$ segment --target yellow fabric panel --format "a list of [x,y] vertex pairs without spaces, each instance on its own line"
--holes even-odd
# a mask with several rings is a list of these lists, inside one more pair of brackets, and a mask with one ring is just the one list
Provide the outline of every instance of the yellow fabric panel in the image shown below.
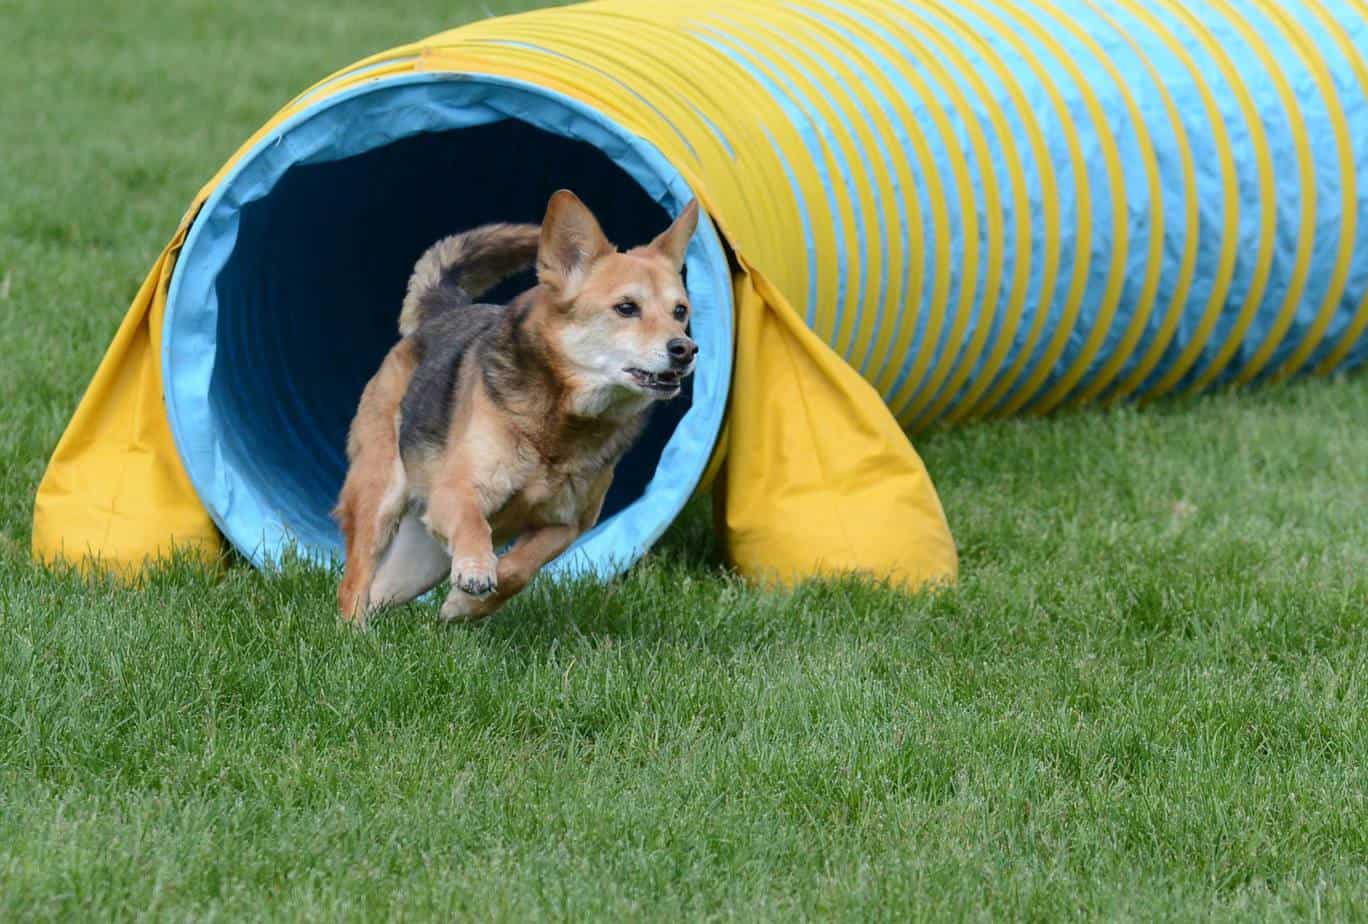
[[83,566],[93,565],[131,576],[147,562],[168,556],[173,549],[215,560],[223,547],[221,538],[193,490],[174,446],[162,399],[159,361],[161,320],[172,268],[184,235],[184,227],[150,270],[52,457],[35,499],[32,545],[35,555],[47,562],[67,561]]
[[744,576],[763,581],[791,582],[819,573],[864,572],[908,586],[953,582],[957,575],[957,553],[943,510],[924,464],[871,385],[831,351],[796,315],[781,295],[757,273],[739,274],[735,284],[738,350],[733,378],[730,447],[715,499],[718,526],[729,557]]

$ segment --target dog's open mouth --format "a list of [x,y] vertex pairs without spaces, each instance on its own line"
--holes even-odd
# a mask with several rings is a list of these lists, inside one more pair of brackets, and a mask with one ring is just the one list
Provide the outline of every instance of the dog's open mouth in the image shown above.
[[671,370],[657,373],[653,373],[637,368],[629,368],[625,371],[630,375],[635,383],[645,389],[662,394],[669,394],[679,389],[682,381],[682,377],[679,371]]

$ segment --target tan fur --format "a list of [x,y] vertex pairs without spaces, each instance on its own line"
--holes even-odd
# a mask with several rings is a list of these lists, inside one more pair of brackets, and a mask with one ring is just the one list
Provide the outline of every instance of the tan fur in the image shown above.
[[392,538],[397,519],[384,505],[397,469],[402,471],[397,442],[397,423],[400,404],[416,364],[409,341],[404,340],[391,350],[363,392],[360,407],[349,431],[347,453],[350,465],[335,513],[346,541],[346,571],[338,592],[339,605],[344,616],[355,621],[364,621],[375,562]]
[[[436,578],[421,565],[406,572],[386,560],[401,520],[418,510],[424,529],[449,552],[452,587],[441,609],[444,620],[469,620],[492,613],[597,521],[617,461],[640,432],[650,405],[661,397],[658,377],[655,392],[628,372],[687,375],[693,365],[672,364],[665,346],[685,339],[686,322],[673,314],[689,303],[679,272],[698,211],[692,203],[668,230],[649,245],[620,254],[605,238],[588,209],[564,190],[551,199],[537,249],[538,285],[518,300],[520,341],[535,363],[531,370],[500,365],[498,356],[465,356],[456,379],[445,443],[402,451],[399,443],[400,407],[418,363],[412,336],[417,320],[410,311],[405,339],[393,348],[364,392],[348,440],[349,470],[335,514],[346,537],[346,570],[338,593],[342,616],[360,627],[378,606],[410,599],[429,588]],[[420,259],[404,310],[441,277],[453,246],[447,238]],[[372,599],[377,570],[389,568],[386,599]],[[639,315],[626,320],[617,309],[628,298],[640,309]],[[512,539],[513,544],[501,558],[493,550]]]

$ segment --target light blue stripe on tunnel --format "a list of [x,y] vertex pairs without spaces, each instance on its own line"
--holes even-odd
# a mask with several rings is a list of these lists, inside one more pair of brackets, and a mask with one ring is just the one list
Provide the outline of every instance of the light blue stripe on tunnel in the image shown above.
[[[1068,155],[1057,121],[1051,121],[1051,106],[1034,74],[1014,48],[1001,37],[991,23],[953,4],[943,4],[934,18],[951,19],[963,25],[959,29],[947,27],[946,34],[957,36],[964,30],[976,35],[1017,79],[1023,94],[1031,104],[1031,116],[1040,124],[1046,147],[1061,187],[1067,183],[1070,172]],[[1043,293],[1027,301],[1029,306],[1051,313],[1043,328],[1044,334],[1035,348],[1037,359],[1058,319],[1062,301],[1053,293]],[[1066,230],[1072,225],[1073,201],[1065,196],[1059,203],[1062,228],[1066,231],[1061,252],[1061,267],[1065,270],[1056,281],[1056,293],[1062,293],[1067,285],[1067,271],[1072,243]],[[1028,194],[1034,202],[1045,196],[1058,197],[1058,190],[1043,189],[1040,170],[1023,147],[1021,153],[1026,174]],[[1004,371],[999,373],[999,380],[1027,347],[1027,339],[1032,317],[1023,317],[1014,342],[1004,361]],[[1038,250],[1032,254],[1031,291],[1038,293],[1043,283],[1043,264]],[[1033,208],[1032,232],[1038,239],[1043,237],[1044,231],[1040,208]],[[1020,127],[1022,115],[1012,105],[1003,106],[1009,124]],[[964,250],[957,238],[950,260],[953,267],[961,264]],[[915,399],[915,395],[893,410],[900,420],[906,415]],[[900,389],[915,356],[908,356],[895,390]],[[958,299],[952,298],[949,309],[954,310]],[[946,326],[947,331],[954,319],[947,317]],[[936,363],[941,362],[939,349],[934,358]],[[1013,385],[1013,391],[1018,387],[1023,375]],[[1013,392],[1009,391],[1001,400],[1008,400]]]
[[291,101],[290,106],[295,107],[326,94],[331,88],[344,81],[358,78],[383,69],[412,62],[417,60],[418,55],[408,55],[390,58],[360,67],[347,70],[327,80]]
[[680,141],[689,151],[694,160],[698,160],[698,154],[692,143],[664,113],[644,96],[609,71],[560,51],[546,48],[531,42],[500,39],[483,39],[480,43],[498,46],[524,49],[569,62],[593,72],[617,85],[652,112]]
[[[870,259],[877,265],[879,278],[874,307],[874,335],[870,335],[864,352],[857,362],[853,356],[846,356],[867,379],[875,345],[880,341],[876,333],[883,328],[886,307],[889,303],[889,263],[888,228],[891,223],[886,210],[890,204],[876,194],[878,249],[870,252],[863,231],[863,218],[857,207],[855,216],[859,247],[864,260],[856,306],[852,347],[865,327],[864,309],[866,302]],[[908,243],[907,218],[900,185],[891,155],[881,136],[879,125],[867,108],[855,88],[846,86],[847,99],[857,112],[885,165],[888,187],[893,193],[892,205],[896,213],[896,225],[906,264]],[[878,193],[878,172],[863,145],[856,143],[856,147],[871,189]],[[837,87],[843,83],[839,75],[822,57],[814,55],[811,59]],[[823,91],[826,99],[840,116],[843,124],[853,139],[857,138],[853,127],[833,97]],[[849,58],[837,51],[834,46],[816,36],[810,36],[829,51],[837,54],[849,65]],[[902,288],[898,295],[899,303],[906,288],[907,271],[904,267]],[[911,151],[899,155],[910,157]]]
[[[829,126],[809,110],[801,94],[788,92],[731,44],[746,44],[723,30],[701,24],[693,35],[730,59],[764,87],[780,106],[801,140],[820,178],[839,253],[845,254],[845,241],[839,218],[841,210],[829,173],[825,168],[824,148],[838,149],[831,139]],[[810,328],[816,328],[818,291],[817,281],[820,270],[816,256],[814,240],[809,236],[809,285],[806,322]],[[838,321],[845,302],[846,292],[846,268],[844,259],[837,259],[836,264],[837,302],[835,316]],[[805,201],[799,198],[798,207],[805,215],[805,230],[811,227],[811,219]],[[785,158],[783,159],[796,193],[799,188]]]
[[[891,393],[894,397],[906,384],[920,350],[929,348],[933,352],[925,371],[929,377],[914,384],[903,404],[893,410],[894,417],[902,421],[944,361],[947,350],[959,350],[963,345],[950,343],[965,285],[973,286],[973,308],[962,333],[966,339],[973,335],[982,296],[981,283],[986,265],[985,226],[979,221],[978,233],[979,257],[973,272],[966,272],[967,229],[959,202],[964,193],[968,192],[978,216],[984,214],[984,193],[962,114],[940,80],[902,41],[872,19],[841,4],[828,0],[825,4],[842,12],[894,50],[903,64],[913,67],[929,94],[915,94],[911,89],[911,81],[903,78],[904,71],[852,31],[845,33],[876,59],[891,63],[891,73],[897,75],[896,84],[914,94],[909,98],[937,108],[951,129],[951,138],[931,129],[922,132],[945,188],[945,203],[939,206],[949,213],[949,254],[933,256],[933,260],[948,260],[952,268],[941,329],[933,345],[925,343],[926,325],[919,326],[917,341],[902,360],[903,366],[892,386]],[[969,173],[969,190],[960,189],[955,163],[961,163]],[[932,306],[928,299],[921,314],[929,325]],[[833,29],[844,31],[833,23]]]
[[811,218],[801,191],[800,184],[791,164],[768,126],[761,125],[760,128],[769,142],[792,191],[806,243],[809,290],[814,292],[817,284],[816,275],[816,251]]
[[[1361,243],[1368,239],[1368,176],[1363,175],[1362,166],[1368,159],[1368,87],[1364,87],[1336,43],[1332,41],[1315,17],[1305,14],[1298,17],[1310,34],[1313,45],[1323,57],[1336,79],[1336,85],[1340,90],[1340,101],[1349,130],[1353,168],[1359,171],[1357,197],[1354,207],[1357,211],[1357,230],[1345,291],[1341,296],[1334,315],[1319,345],[1313,349],[1302,369],[1312,369],[1325,361],[1333,350],[1341,344],[1368,289],[1368,249]],[[1337,0],[1318,0],[1319,5],[1342,31],[1361,57],[1368,54],[1368,21],[1358,5]],[[1346,365],[1351,367],[1368,359],[1368,337],[1362,337],[1357,351],[1351,350]],[[1329,150],[1316,152],[1319,158],[1330,154]]]
[[[948,260],[953,267],[963,261],[963,228],[954,220],[957,210],[952,208],[949,212],[949,254],[935,254],[933,245],[926,248],[928,270],[925,280],[925,294],[916,313],[914,335],[905,356],[889,356],[887,360],[898,364],[899,371],[892,384],[885,392],[884,397],[889,400],[903,387],[920,352],[924,348],[934,282],[933,268],[937,261]],[[921,100],[912,85],[889,59],[858,34],[830,17],[808,9],[806,13],[826,26],[863,54],[898,91],[905,100]],[[935,163],[931,166],[945,186],[947,199],[958,199],[958,189],[950,167],[950,156],[945,150],[938,132],[923,131],[922,126],[916,125],[909,130],[920,132]],[[927,368],[933,369],[945,340],[950,318],[946,317],[946,325],[933,348],[938,352]],[[953,305],[957,299],[959,282],[956,274],[951,272],[948,304]],[[900,305],[892,337],[894,343],[901,330],[906,305]],[[837,3],[823,3],[828,7],[855,17]],[[892,121],[895,110],[889,108],[885,113]]]
[[[920,53],[872,19],[833,0],[828,0],[828,5],[840,9],[871,33],[897,50],[903,62],[914,68],[949,125],[958,151],[950,156],[962,162],[969,175],[969,191],[975,212],[978,253],[977,265],[967,272],[964,257],[968,233],[958,206],[959,188],[950,213],[962,220],[955,224],[957,233],[954,266],[960,268],[952,277],[946,315],[928,370],[934,376],[948,351],[956,356],[937,387],[937,395],[948,383],[979,326],[987,295],[984,284],[988,266],[986,214],[989,206],[984,188],[984,169],[992,169],[992,164],[980,164],[970,140],[965,118],[978,114],[963,112],[940,76],[925,65]],[[918,383],[894,414],[901,421],[911,406],[922,399],[929,380]],[[957,318],[956,313],[967,285],[973,285],[968,318]],[[955,325],[964,320],[961,343],[951,343]],[[925,135],[937,143],[946,141],[938,132],[928,131]],[[910,29],[919,44],[927,45],[916,29]],[[943,173],[954,187],[953,171],[946,168]],[[972,92],[964,98],[974,99]],[[928,402],[937,396],[925,397]]]
[[[868,279],[871,274],[871,263],[879,267],[881,279],[879,292],[880,308],[886,293],[887,275],[887,254],[886,229],[888,222],[881,196],[875,196],[876,226],[880,246],[876,253],[870,252],[867,224],[861,208],[862,196],[851,194],[848,199],[851,206],[855,237],[855,252],[846,251],[841,254],[842,266],[858,265],[858,281],[854,305],[855,314],[850,345],[852,350],[863,328]],[[871,190],[877,189],[874,168],[846,113],[848,106],[842,106],[823,85],[822,80],[814,80],[813,85],[833,112],[851,141],[865,173],[866,180]],[[771,45],[772,50],[789,66],[806,71],[814,64],[824,71],[834,85],[841,83],[828,64],[818,56],[812,56],[801,64],[792,56]],[[832,142],[832,153],[846,177],[854,176],[854,172],[844,155],[844,146]],[[845,300],[838,296],[833,339],[839,339],[843,326]],[[738,29],[747,29],[747,25],[731,20],[725,20]],[[847,97],[863,114],[863,109],[853,95]],[[848,362],[854,361],[848,350],[843,355]],[[761,25],[766,31],[775,34],[772,28]],[[784,69],[776,68],[776,73],[784,73]],[[758,42],[752,47],[766,47]]]
[[[1223,115],[1230,134],[1230,150],[1236,169],[1239,206],[1234,276],[1224,306],[1195,363],[1178,382],[1176,388],[1184,388],[1211,366],[1223,345],[1227,342],[1241,311],[1249,299],[1256,276],[1260,231],[1266,211],[1281,212],[1285,203],[1277,201],[1264,202],[1259,192],[1259,170],[1251,130],[1238,104],[1235,90],[1229,85],[1209,53],[1205,42],[1195,39],[1190,26],[1163,7],[1153,11],[1179,35],[1190,54],[1207,65],[1201,69]],[[1251,90],[1257,109],[1271,101],[1277,105],[1269,79],[1246,44],[1214,8],[1204,4],[1190,9],[1203,28],[1214,35],[1212,42],[1231,59],[1242,84]],[[1192,343],[1201,311],[1185,317],[1177,347]],[[1169,369],[1163,362],[1151,380]],[[1287,169],[1285,161],[1275,174]],[[1260,118],[1260,124],[1267,127],[1268,120]],[[1295,164],[1288,175],[1295,177]]]
[[[1304,340],[1323,303],[1336,266],[1342,226],[1339,152],[1327,99],[1300,54],[1256,4],[1242,11],[1246,21],[1257,31],[1296,95],[1297,110],[1304,122],[1304,134],[1293,136],[1290,120],[1273,145],[1276,158],[1304,156],[1309,158],[1316,177],[1310,202],[1301,200],[1297,172],[1278,175],[1288,189],[1279,191],[1280,199],[1297,189],[1291,200],[1297,203],[1298,211],[1281,217],[1277,250],[1284,270],[1270,290],[1260,321],[1250,328],[1228,370],[1218,381],[1226,381],[1246,370],[1257,351],[1265,346],[1283,311],[1283,302],[1293,282],[1293,271],[1302,247],[1310,253],[1309,271],[1300,292],[1294,294],[1292,319],[1255,380],[1275,371]],[[1287,13],[1295,19],[1297,30],[1314,28],[1313,18],[1303,9],[1283,0]],[[1327,61],[1334,52],[1334,44],[1322,32],[1313,53],[1319,61]],[[1307,208],[1315,215],[1309,239],[1296,232]]]
[[[1040,101],[1036,114],[1054,163],[1061,190],[1087,189],[1092,214],[1090,235],[1079,234],[1079,215],[1073,195],[1059,195],[1061,230],[1060,270],[1046,324],[1029,360],[995,409],[1020,399],[1028,409],[1075,364],[1101,308],[1109,263],[1115,242],[1111,240],[1113,217],[1112,191],[1102,158],[1096,154],[1103,127],[1096,126],[1083,103],[1082,91],[1053,51],[1039,38],[1020,25],[1027,12],[1003,8],[1007,26],[1013,27],[1048,81],[1057,89],[1066,112],[1060,113],[1049,100],[1034,69],[1025,71],[1034,86],[1027,93]],[[1088,267],[1077,312],[1058,355],[1046,370],[1044,365],[1063,325],[1075,269],[1080,259]],[[1067,142],[1066,125],[1077,134],[1081,152],[1083,176],[1077,175]],[[1062,30],[1047,21],[1041,23],[1042,30],[1063,47],[1069,44]],[[977,23],[1001,42],[993,27],[978,16],[966,13],[966,20]],[[1078,61],[1086,76],[1103,83],[1108,80],[1104,73],[1091,73]],[[1044,372],[1040,385],[1025,393],[1029,380]]]
[[[911,194],[917,197],[923,216],[927,213],[928,204],[925,182],[914,183],[914,189],[903,189],[897,170],[892,167],[894,155],[889,151],[875,121],[855,94],[851,94],[862,115],[870,125],[880,155],[889,166],[889,178],[897,210],[899,239],[903,258],[898,287],[892,302],[895,311],[886,313],[886,295],[881,295],[876,316],[877,335],[871,337],[859,367],[868,380],[876,381],[883,376],[892,357],[892,349],[900,333],[906,307],[913,295],[911,286],[913,266],[911,224],[904,197]],[[901,149],[899,154],[915,179],[926,175],[926,169],[912,144],[906,124],[894,117],[895,105],[882,93],[873,79],[866,79],[861,86],[874,100]],[[809,37],[841,60],[854,74],[869,75],[868,69],[833,42],[815,33]],[[927,304],[930,296],[929,248],[924,248],[924,263],[919,304]],[[795,12],[831,27],[830,20],[796,3],[788,3],[788,7]],[[869,375],[868,368],[876,349],[884,351],[878,369]],[[881,268],[880,292],[886,292],[888,268],[886,262]],[[884,330],[888,313],[892,314],[892,329],[885,335]],[[889,251],[881,228],[881,244],[884,254]],[[924,228],[917,228],[917,234],[924,234]]]
[[[1305,208],[1316,209],[1315,201],[1303,202],[1299,168],[1300,151],[1308,139],[1295,136],[1290,115],[1279,98],[1273,78],[1230,20],[1236,16],[1260,32],[1248,11],[1232,6],[1224,13],[1211,6],[1202,22],[1218,34],[1222,47],[1230,49],[1239,67],[1240,78],[1250,90],[1265,129],[1277,187],[1275,236],[1270,258],[1272,262],[1266,290],[1254,308],[1252,320],[1240,339],[1238,348],[1211,383],[1218,386],[1232,380],[1249,362],[1255,350],[1270,334],[1291,285],[1298,249],[1305,244],[1296,234]],[[1247,288],[1237,301],[1232,291],[1231,308],[1215,331],[1212,342],[1218,348],[1225,345],[1234,332],[1235,324],[1248,299]],[[1302,70],[1288,58],[1285,45],[1281,53],[1274,52],[1276,65],[1287,75]],[[1210,366],[1205,357],[1200,369],[1184,380],[1184,386]],[[1273,36],[1264,33],[1262,44],[1274,51]],[[1303,108],[1309,93],[1297,101],[1298,108]],[[1241,192],[1256,196],[1257,186]]]
[[[693,195],[680,175],[656,149],[575,100],[522,82],[485,76],[425,73],[376,80],[320,101],[269,132],[226,175],[202,207],[182,249],[168,298],[163,335],[162,364],[168,417],[177,448],[202,502],[230,542],[260,567],[276,564],[292,549],[314,560],[327,560],[337,554],[336,535],[297,534],[280,510],[272,509],[251,479],[235,466],[209,398],[215,369],[218,308],[217,280],[234,249],[243,207],[268,195],[291,167],[337,161],[407,138],[512,119],[557,135],[591,144],[670,213],[676,213]],[[643,554],[683,508],[709,461],[722,421],[729,386],[733,340],[730,270],[721,242],[705,215],[688,252],[689,285],[694,306],[693,333],[701,348],[693,388],[693,401],[663,448],[656,474],[640,497],[590,532],[551,566],[553,573],[613,574]]]
[[[1240,117],[1231,91],[1223,82],[1215,62],[1179,19],[1170,15],[1162,5],[1152,5],[1146,8],[1160,25],[1165,26],[1182,49],[1190,56],[1197,74],[1191,73],[1149,26],[1121,7],[1108,11],[1129,27],[1159,70],[1185,129],[1193,160],[1195,189],[1187,193],[1198,200],[1198,230],[1195,240],[1181,239],[1182,227],[1175,217],[1166,231],[1166,251],[1197,247],[1197,267],[1188,296],[1178,314],[1172,337],[1152,370],[1131,394],[1135,397],[1147,396],[1173,368],[1185,346],[1195,339],[1196,329],[1213,296],[1227,218],[1223,210],[1226,180],[1221,171],[1221,154],[1199,87],[1207,86],[1221,112],[1221,120],[1233,133],[1239,130]],[[1255,177],[1237,163],[1234,184],[1255,183]],[[1161,173],[1172,159],[1160,157]],[[1246,222],[1237,222],[1237,231]]]
[[[981,46],[965,37],[970,34],[991,48],[983,25],[968,23],[943,9],[928,6],[917,10],[927,23],[917,28],[936,29],[971,62],[980,62],[978,74],[1001,103],[1001,110],[1009,135],[1003,142],[1014,146],[1022,168],[1025,194],[1028,201],[1029,222],[1027,230],[1029,253],[1014,245],[1015,231],[1010,220],[1005,223],[1008,252],[1012,260],[1028,259],[1026,295],[1012,342],[1007,348],[1000,368],[981,392],[980,401],[997,387],[1016,359],[1026,350],[1027,336],[1037,311],[1048,310],[1050,301],[1042,295],[1045,267],[1041,243],[1045,235],[1043,199],[1047,195],[1057,197],[1057,190],[1045,190],[1041,169],[1024,140],[1029,136],[1023,118],[1031,118],[1039,105],[1024,114],[1013,102],[1006,86],[986,63],[988,55]],[[1005,310],[998,312],[993,333],[979,367],[965,383],[965,389],[976,385],[980,371],[999,335],[998,330],[1006,321]],[[1030,85],[1020,79],[1023,69],[1019,67],[1008,70],[1013,87],[1024,96]],[[995,60],[1004,53],[1001,48],[990,51]],[[947,413],[958,408],[953,401],[946,408]],[[1004,275],[1004,285],[1011,285],[1009,272]],[[1003,188],[1011,186],[1004,181]]]
[[[1096,25],[1109,31],[1122,30],[1133,39],[1139,51],[1125,41],[1109,41],[1113,64],[1121,71],[1147,124],[1159,177],[1160,206],[1164,214],[1160,272],[1152,308],[1144,328],[1114,380],[1099,393],[1107,397],[1136,370],[1142,358],[1155,346],[1165,320],[1206,303],[1218,258],[1219,221],[1204,228],[1199,209],[1196,237],[1187,239],[1187,211],[1194,201],[1220,203],[1219,176],[1214,174],[1215,151],[1203,155],[1201,145],[1210,145],[1211,128],[1205,125],[1204,109],[1191,75],[1181,61],[1148,25],[1133,16],[1127,8],[1117,5],[1105,10],[1116,26],[1103,22]],[[1192,284],[1182,305],[1176,304],[1182,265],[1194,248],[1199,252],[1194,259]],[[1186,188],[1180,149],[1180,126],[1193,158],[1193,188]],[[1132,252],[1138,254],[1148,247],[1149,227],[1142,227]],[[1122,301],[1120,324],[1129,325],[1135,305],[1127,298]],[[1179,121],[1176,126],[1163,102],[1166,91]],[[1103,349],[1109,357],[1118,344],[1110,341]],[[1146,67],[1146,61],[1164,85],[1158,86]],[[1214,178],[1218,184],[1203,191],[1202,182]]]
[[[1158,202],[1153,201],[1144,157],[1154,151],[1143,147],[1125,99],[1127,92],[1144,120],[1144,129],[1162,135],[1168,120],[1146,69],[1121,37],[1087,3],[1071,3],[1060,12],[1098,43],[1122,81],[1119,85],[1096,53],[1068,29],[1058,25],[1051,32],[1083,74],[1087,88],[1097,99],[1106,121],[1100,126],[1082,109],[1073,119],[1084,135],[1084,155],[1093,167],[1094,241],[1092,271],[1069,348],[1060,357],[1041,391],[1047,391],[1075,366],[1084,343],[1095,334],[1106,304],[1106,291],[1113,280],[1111,267],[1121,243],[1112,236],[1118,202],[1128,237],[1118,270],[1120,286],[1111,319],[1088,366],[1064,398],[1092,386],[1103,366],[1112,360],[1138,309],[1149,267],[1149,247],[1158,209],[1170,225],[1176,213],[1164,205],[1162,183]],[[1088,141],[1100,144],[1103,133],[1113,141],[1120,166],[1122,189],[1114,188],[1099,152]],[[1182,253],[1172,254],[1170,275],[1176,276]],[[1040,4],[1034,3],[1038,19],[1052,24]],[[1152,307],[1149,325],[1158,324]],[[1156,104],[1152,110],[1145,106],[1147,100]]]
[[718,125],[690,100],[684,99],[684,103],[708,128],[711,133],[722,146],[727,153],[729,157],[736,158],[736,152],[730,141],[721,130]]
[[[1012,137],[1000,138],[988,112],[996,80],[986,79],[986,67],[974,73],[987,93],[981,93],[963,69],[975,57],[967,55],[955,31],[939,19],[939,26],[928,26],[935,18],[913,21],[905,15],[893,17],[916,45],[908,51],[916,58],[928,57],[940,64],[963,103],[956,102],[947,84],[917,62],[928,82],[943,89],[939,93],[955,127],[971,173],[975,204],[978,211],[979,262],[971,314],[958,343],[948,343],[955,357],[932,395],[926,396],[923,410],[908,422],[913,430],[931,422],[931,408],[944,401],[936,413],[945,414],[955,409],[956,401],[946,394],[956,376],[962,376],[956,396],[974,385],[1001,333],[1017,261],[1029,259],[1029,241],[1019,246],[1010,210],[1018,206],[1004,155],[1004,146],[1012,143]],[[989,220],[995,211],[1000,217],[1002,271],[995,291],[989,289],[991,266]],[[970,347],[984,325],[988,325],[969,374],[963,371]],[[971,118],[983,140],[983,160],[969,140],[967,124]],[[924,392],[920,386],[899,411],[905,415]],[[953,315],[947,318],[947,337],[956,320]],[[991,307],[991,318],[984,317]],[[989,195],[992,186],[997,195]]]

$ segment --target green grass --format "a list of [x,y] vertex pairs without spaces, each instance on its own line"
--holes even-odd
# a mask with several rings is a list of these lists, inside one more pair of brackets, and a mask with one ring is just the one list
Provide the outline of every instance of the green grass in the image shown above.
[[207,2],[0,4],[5,92],[0,148],[0,919],[39,918],[719,917],[1364,918],[1368,904],[1368,376],[1129,411],[990,425],[930,437],[921,444],[963,549],[963,585],[932,599],[855,583],[822,583],[779,595],[748,589],[717,566],[704,511],[694,511],[646,562],[613,585],[538,586],[484,629],[442,629],[431,607],[409,607],[362,636],[335,628],[330,575],[302,569],[271,578],[234,566],[221,580],[181,563],[132,588],[44,572],[27,561],[32,496],[47,456],[143,274],[197,187],[285,98],[342,63],[477,13],[454,3],[372,4]]

